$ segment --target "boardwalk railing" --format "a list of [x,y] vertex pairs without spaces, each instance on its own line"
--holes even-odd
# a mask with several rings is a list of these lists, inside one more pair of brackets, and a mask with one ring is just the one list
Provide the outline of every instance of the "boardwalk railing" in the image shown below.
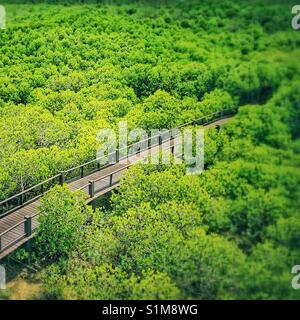
[[[117,163],[125,157],[119,157],[124,153],[124,149],[117,149],[115,153],[111,153],[106,156],[94,159],[64,171],[38,184],[0,202],[0,218],[1,218],[13,212],[38,199],[42,196],[55,185],[67,183],[76,180],[80,179],[92,173],[108,167],[115,163],[100,165],[100,161],[107,157],[115,157]],[[166,137],[175,129],[181,129],[188,126],[195,125],[204,125],[229,116],[234,114],[237,112],[237,108],[229,108],[202,117],[198,119],[182,125],[176,128],[167,131]],[[163,141],[163,135],[158,135],[156,138],[154,137],[128,145],[126,152],[127,156],[131,155],[135,152],[137,145],[141,146],[137,152],[140,152],[146,149],[151,148]]]
[[38,215],[39,213],[38,212],[33,215],[29,216],[25,216],[21,221],[11,227],[0,234],[0,253],[11,247],[15,244],[16,244],[25,239],[29,239],[33,234],[38,225],[37,220]]

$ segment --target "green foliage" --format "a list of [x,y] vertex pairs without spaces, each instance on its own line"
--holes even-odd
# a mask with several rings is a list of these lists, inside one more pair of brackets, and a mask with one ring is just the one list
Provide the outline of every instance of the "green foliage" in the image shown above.
[[4,289],[0,290],[0,300],[9,300],[11,295],[12,295],[12,293],[10,289]]
[[180,295],[180,291],[179,290],[166,273],[161,273],[152,271],[143,274],[143,278],[139,281],[134,277],[132,279],[129,284],[129,288],[132,290],[129,298],[135,300],[174,300],[179,299]]
[[160,299],[177,299],[179,296],[179,291],[171,280],[167,274],[152,271],[144,272],[140,278],[134,275],[129,277],[118,268],[114,268],[110,265],[104,263],[103,265],[85,269],[80,268],[70,271],[63,279],[57,277],[58,268],[54,265],[48,268],[46,273],[42,275],[46,290],[45,298],[60,298],[69,299],[92,300],[90,299],[101,300],[118,299],[122,298],[146,300],[149,299],[153,300]]
[[298,263],[299,259],[299,249],[296,255],[289,251],[288,247],[280,246],[274,246],[269,242],[264,242],[263,244],[259,244],[255,249],[241,269],[239,277],[240,287],[239,291],[233,295],[234,298],[245,299],[294,299],[299,300],[299,292],[291,287],[291,282],[292,276],[291,271],[292,267]]
[[85,204],[85,196],[79,192],[72,194],[67,186],[62,187],[58,186],[52,189],[43,199],[40,207],[39,226],[35,243],[40,256],[49,259],[54,260],[60,257],[67,257],[73,249],[79,245],[84,238],[84,227],[92,215],[92,209]]
[[[201,216],[193,207],[172,202],[161,206],[155,210],[151,209],[149,204],[143,204],[138,207],[130,209],[123,216],[112,216],[99,224],[97,231],[90,232],[85,230],[85,242],[83,246],[74,247],[72,256],[67,263],[63,262],[49,267],[44,276],[45,289],[48,293],[49,297],[79,299],[132,299],[137,298],[141,299],[207,298],[215,299],[228,291],[234,290],[236,270],[243,260],[243,255],[236,246],[217,235],[206,235],[204,230],[198,228],[202,225]],[[153,270],[147,274],[144,270]]]

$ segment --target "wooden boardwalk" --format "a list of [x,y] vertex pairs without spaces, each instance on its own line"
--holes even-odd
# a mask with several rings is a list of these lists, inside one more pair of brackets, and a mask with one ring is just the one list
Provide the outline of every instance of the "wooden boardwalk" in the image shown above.
[[[126,169],[135,163],[145,160],[150,154],[153,155],[159,152],[159,150],[166,150],[171,149],[170,141],[167,141],[136,154],[129,156],[118,162],[100,170],[87,175],[72,182],[69,182],[68,185],[72,191],[80,190],[87,194],[87,201],[88,203],[117,187]],[[38,214],[39,200],[36,200],[5,216],[0,219],[0,260],[20,247],[34,236],[34,231],[38,225]],[[218,125],[222,125],[230,119],[229,117],[223,119],[214,121],[204,126],[206,128],[214,127]],[[175,146],[181,143],[180,138],[174,138],[171,145]]]

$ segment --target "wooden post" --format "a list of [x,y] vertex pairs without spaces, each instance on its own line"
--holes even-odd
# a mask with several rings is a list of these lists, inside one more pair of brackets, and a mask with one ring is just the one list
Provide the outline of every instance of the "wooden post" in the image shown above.
[[24,201],[24,195],[25,194],[21,193],[20,198],[20,205],[23,205]]
[[60,174],[60,183],[62,186],[65,182],[65,171],[62,171]]
[[89,181],[89,192],[90,198],[93,198],[95,194],[95,181]]
[[25,216],[24,225],[24,232],[26,237],[30,237],[32,234],[32,217],[30,216]]
[[110,186],[112,186],[113,182],[113,174],[111,174],[110,177]]
[[84,176],[84,166],[81,166],[81,178],[85,177]]
[[119,149],[116,149],[116,163],[119,162]]

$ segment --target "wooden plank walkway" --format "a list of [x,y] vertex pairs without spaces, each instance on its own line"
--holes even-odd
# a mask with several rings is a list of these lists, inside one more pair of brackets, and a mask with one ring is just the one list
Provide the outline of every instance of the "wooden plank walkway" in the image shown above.
[[[129,166],[140,161],[147,159],[148,155],[155,155],[160,149],[165,150],[170,149],[170,140],[160,146],[157,145],[149,149],[133,155],[110,166],[95,172],[75,181],[68,183],[69,186],[72,191],[81,190],[89,196],[87,200],[88,203],[94,200],[102,195],[107,193],[118,186],[119,182],[125,171]],[[38,208],[40,201],[36,200],[0,219],[0,233],[7,232],[0,238],[0,260],[17,249],[34,236],[26,236],[25,226],[25,217],[31,217],[32,223],[32,232],[38,225],[37,216],[38,212]],[[229,121],[230,117],[215,121],[203,127],[207,128],[213,127],[224,124]],[[95,181],[95,185],[94,187],[95,193],[91,198],[89,187],[91,181]],[[180,138],[174,138],[174,145],[180,143]]]

